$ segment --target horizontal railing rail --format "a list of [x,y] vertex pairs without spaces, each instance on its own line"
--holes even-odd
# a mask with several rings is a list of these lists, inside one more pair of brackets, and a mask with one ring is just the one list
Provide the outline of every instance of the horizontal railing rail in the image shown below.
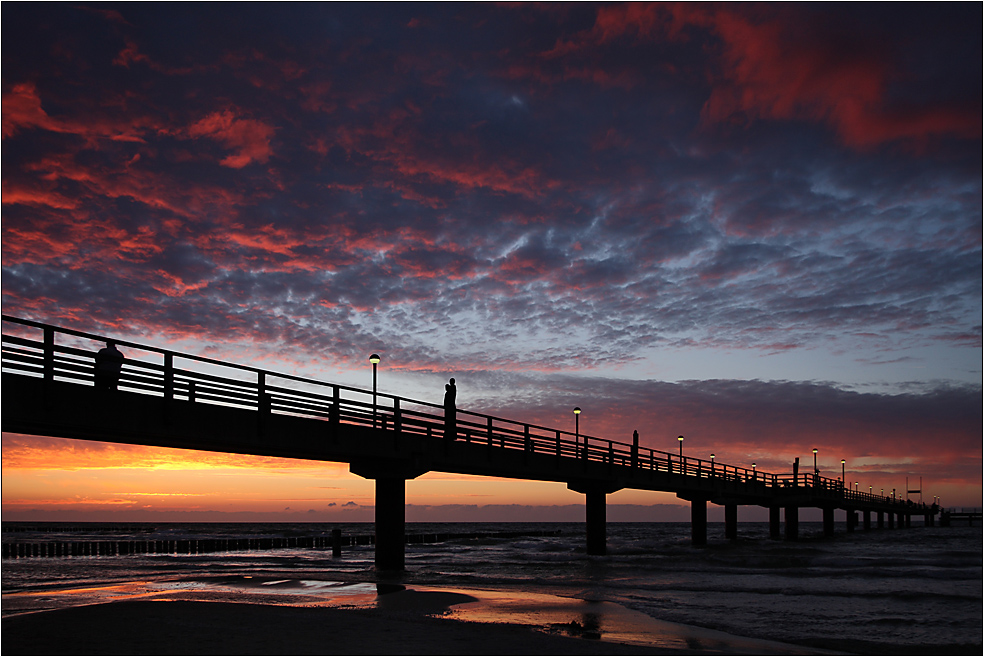
[[[2,322],[41,331],[41,340],[4,332],[2,336],[2,368],[3,372],[94,386],[96,349],[85,349],[76,341],[107,342],[142,352],[141,358],[125,358],[120,371],[118,389],[174,399],[388,430],[414,435],[486,445],[491,449],[519,450],[574,461],[682,477],[739,492],[766,494],[771,489],[803,489],[816,496],[867,504],[909,504],[901,500],[849,490],[840,481],[815,474],[779,475],[622,442],[460,409],[448,415],[442,405],[248,366],[64,328],[4,315]],[[241,379],[204,370],[203,366],[233,370]],[[59,344],[58,336],[74,338],[77,344]],[[156,355],[162,362],[147,361],[143,354]]]

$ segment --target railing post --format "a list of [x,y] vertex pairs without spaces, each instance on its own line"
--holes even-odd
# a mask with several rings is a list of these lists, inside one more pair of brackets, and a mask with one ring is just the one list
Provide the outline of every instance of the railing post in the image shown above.
[[558,429],[555,432],[555,454],[558,459],[561,455],[561,433]]
[[532,444],[529,429],[529,424],[524,425],[524,446],[526,451],[532,451]]
[[400,434],[402,431],[402,414],[400,406],[400,402],[399,398],[394,398],[394,429],[397,434]]
[[332,426],[333,437],[335,437],[336,428],[340,421],[340,389],[338,385],[332,385],[332,403],[329,410],[329,422]]
[[609,448],[608,457],[609,465],[614,465],[614,452],[613,441],[609,440]]
[[173,359],[173,355],[170,353],[164,353],[164,398],[169,401],[173,399],[174,393],[174,382]]
[[46,407],[50,402],[51,397],[48,392],[49,384],[55,380],[55,330],[47,325],[44,329],[44,389],[45,387],[44,402]]
[[266,416],[269,409],[268,403],[266,398],[265,381],[265,372],[261,371],[257,373],[257,423],[258,435],[262,437],[265,433],[266,421]]
[[43,365],[44,379],[46,382],[53,381],[54,375],[54,329],[46,326],[43,330]]
[[189,381],[188,386],[188,402],[196,402],[196,385],[194,381]]

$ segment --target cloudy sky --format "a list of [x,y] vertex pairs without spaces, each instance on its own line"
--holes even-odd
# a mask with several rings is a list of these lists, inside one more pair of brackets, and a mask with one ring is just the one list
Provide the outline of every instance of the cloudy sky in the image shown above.
[[[836,476],[843,457],[862,486],[904,489],[906,476],[925,479],[926,496],[968,506],[981,504],[982,166],[982,5],[563,4],[45,5],[7,3],[2,9],[2,301],[5,314],[354,385],[370,385],[369,353],[379,352],[381,390],[439,402],[447,376],[457,377],[459,407],[570,429],[575,404],[585,433],[625,440],[638,428],[645,446],[673,451],[679,433],[693,455],[783,473],[818,446],[825,475]],[[290,513],[329,518],[348,502],[371,506],[371,487],[341,466],[191,454],[4,434],[3,512],[40,519],[50,513]],[[581,501],[562,486],[430,475],[408,485],[408,502],[426,507],[517,505],[557,507]],[[629,505],[675,504],[673,496],[621,492],[611,499]]]

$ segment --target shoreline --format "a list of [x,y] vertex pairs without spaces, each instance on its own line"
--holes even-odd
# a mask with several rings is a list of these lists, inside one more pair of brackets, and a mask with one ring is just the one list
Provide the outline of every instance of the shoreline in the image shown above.
[[[501,589],[469,589],[376,583],[317,582],[312,580],[229,577],[210,582],[182,580],[128,583],[78,591],[85,594],[64,608],[10,610],[11,603],[22,597],[44,597],[44,593],[4,594],[4,614],[2,649],[4,654],[571,654],[837,654],[790,644],[741,637],[707,629],[660,621],[612,602],[593,601]],[[72,590],[45,593],[72,595]]]

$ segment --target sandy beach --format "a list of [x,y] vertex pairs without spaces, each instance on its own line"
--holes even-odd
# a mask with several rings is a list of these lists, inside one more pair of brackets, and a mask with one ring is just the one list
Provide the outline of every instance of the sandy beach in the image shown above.
[[378,593],[370,593],[364,583],[312,604],[298,604],[294,596],[262,592],[236,593],[178,590],[134,593],[117,601],[11,615],[3,618],[0,646],[4,655],[235,654],[468,655],[763,654],[818,654],[795,646],[741,638],[722,633],[657,621],[615,604],[500,591],[449,591],[381,585]]

